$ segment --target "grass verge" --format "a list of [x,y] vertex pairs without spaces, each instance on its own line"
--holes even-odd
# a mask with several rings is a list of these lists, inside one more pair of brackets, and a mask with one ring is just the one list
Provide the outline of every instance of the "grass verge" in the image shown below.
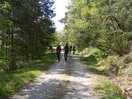
[[95,89],[98,94],[99,95],[101,99],[124,99],[122,95],[122,92],[118,86],[113,83],[112,83],[108,81],[102,81],[104,82],[99,82],[101,83],[97,85]]
[[23,67],[14,71],[8,72],[0,75],[0,99],[6,99],[12,95],[16,92],[23,86],[31,81],[35,78],[39,76],[42,72],[48,69],[49,69],[50,66],[55,62],[56,58],[55,54],[54,53],[51,53],[47,54],[45,59],[39,60],[35,60],[31,61],[28,63],[23,65]]
[[95,56],[92,55],[88,57],[81,57],[81,60],[85,62],[85,63],[88,67],[91,72],[95,74],[103,76],[107,76],[108,75],[103,72],[99,70],[97,70],[99,69],[95,67],[95,64],[99,63],[98,62],[98,61]]
[[91,72],[97,76],[97,78],[96,83],[99,83],[95,85],[95,90],[100,98],[103,99],[124,99],[122,95],[121,91],[118,86],[113,83],[110,82],[106,80],[108,75],[104,73],[105,72],[99,70],[97,66],[95,66],[98,62],[98,61],[95,56],[92,55],[88,57],[81,57],[81,60],[85,62],[85,63],[88,67]]

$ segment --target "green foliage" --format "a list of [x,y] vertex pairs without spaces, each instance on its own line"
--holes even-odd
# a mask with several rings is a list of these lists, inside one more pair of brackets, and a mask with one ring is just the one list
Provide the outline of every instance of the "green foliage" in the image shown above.
[[56,57],[55,53],[47,53],[44,59],[40,60],[33,60],[25,64],[19,69],[9,72],[8,72],[1,74],[0,75],[0,98],[2,99],[7,98],[9,97],[17,91],[24,85],[28,83],[36,77],[40,75],[43,71],[47,70],[51,65],[52,64],[53,64],[56,59]]
[[87,53],[83,54],[85,56],[81,58],[88,66],[89,68],[92,72],[97,74],[97,72],[99,72],[103,74],[112,75],[116,76],[119,75],[123,75],[125,71],[123,70],[125,70],[130,67],[131,67],[132,56],[132,52],[123,56],[116,55],[110,56],[109,56],[105,53],[98,49],[91,49],[90,47],[88,51],[88,48],[83,51],[87,50],[86,52],[88,53],[86,54]]
[[111,75],[117,75],[121,67],[125,67],[125,65],[121,60],[120,62],[120,57],[118,56],[109,56],[105,62],[105,65],[107,69],[106,70],[107,73]]
[[126,55],[121,57],[119,56],[109,56],[104,60],[102,62],[102,64],[101,64],[104,69],[104,71],[110,75],[122,75],[125,69],[128,68],[130,63],[131,63],[132,57],[131,58],[132,53],[130,53]]
[[22,1],[16,0],[5,0],[1,0],[0,3],[0,46],[1,50],[0,51],[0,55],[5,58],[2,58],[2,61],[7,62],[5,68],[5,69],[3,69],[4,64],[1,64],[0,69],[4,70],[6,71],[6,68],[12,70],[22,66],[20,66],[16,63],[18,63],[21,61],[26,62],[33,59],[38,59],[42,58],[44,54],[41,54],[45,51],[46,51],[50,44],[54,42],[55,38],[53,33],[55,32],[55,28],[53,27],[53,23],[51,20],[51,18],[55,16],[52,6],[54,2],[49,0],[38,0],[34,1],[30,0],[20,0]]
[[109,56],[104,52],[96,48],[94,49],[90,47],[90,48],[85,49],[84,51],[86,50],[87,53],[84,53],[84,54],[81,52],[84,57],[82,58],[81,59],[88,65],[89,69],[95,73],[96,73],[96,71],[102,72],[103,74],[103,72],[108,75],[123,75],[125,71],[123,71],[130,67],[132,62],[131,63],[132,59],[132,52],[123,56],[115,55]]
[[91,55],[92,56],[85,57],[81,57],[81,61],[82,59],[85,63],[86,64],[87,64],[89,70],[93,73],[98,75],[107,76],[105,73],[101,71],[97,68],[95,67],[97,66],[95,66],[98,62],[97,58],[95,56]]
[[112,83],[107,81],[102,81],[104,82],[100,82],[102,83],[96,86],[96,91],[103,96],[99,96],[102,98],[100,99],[124,99],[123,95],[122,97],[122,92],[120,88],[116,85]]
[[80,54],[85,55],[92,53],[94,52],[92,50],[94,49],[91,47],[88,48],[86,48],[81,51]]
[[129,0],[80,0],[74,1],[76,0],[71,0],[72,4],[68,7],[69,9],[66,15],[65,28],[65,33],[64,31],[65,39],[65,40],[76,46],[81,50],[90,46],[95,47],[96,47],[106,54],[114,55],[118,55],[122,56],[130,52],[130,50],[132,43],[131,38],[132,40],[132,33],[130,28],[131,26],[131,19],[130,21],[131,15],[131,1]]
[[127,32],[126,34],[126,32],[118,31],[114,31],[111,33],[109,32],[105,34],[102,34],[102,36],[99,40],[98,45],[97,43],[97,47],[103,51],[104,51],[109,54],[119,55],[121,56],[130,52],[131,43],[132,43],[130,39],[132,38],[132,34],[131,32]]
[[89,67],[92,66],[97,63],[97,60],[95,56],[91,55],[91,56],[84,58],[81,59],[84,61],[86,61],[86,63]]
[[[98,83],[96,87],[95,86],[95,90],[101,99],[124,99],[122,95],[122,92],[120,88],[116,85],[115,84],[108,81],[105,81],[105,79],[108,75],[109,73],[107,72],[111,72],[111,74],[117,73],[121,71],[120,70],[124,70],[122,69],[126,67],[121,67],[120,65],[124,65],[120,63],[122,62],[118,63],[120,59],[118,55],[118,57],[116,56],[117,57],[113,56],[109,56],[104,62],[107,64],[108,63],[108,64],[107,66],[105,65],[107,67],[110,69],[106,72],[105,73],[106,67],[105,69],[102,69],[102,67],[104,68],[103,63],[102,65],[102,60],[101,60],[102,56],[103,56],[105,55],[101,53],[104,53],[98,49],[94,49],[94,52],[93,50],[89,51],[89,55],[91,56],[85,57],[81,57],[81,60],[83,60],[87,66],[90,71],[91,72],[97,76],[98,77],[97,80],[98,78],[97,82],[98,80],[97,84]],[[122,61],[126,62],[130,62],[130,55],[125,56]],[[116,70],[114,69],[119,67],[120,68],[118,71],[114,71],[112,72],[113,69]],[[109,63],[108,62],[108,61],[106,60],[109,60]],[[114,65],[118,65],[119,66],[116,66]],[[106,56],[105,57],[106,59]],[[126,61],[127,60],[129,61]],[[101,61],[101,64],[100,63]]]
[[9,62],[5,60],[1,60],[0,58],[0,74],[5,72],[6,71],[10,70],[9,69]]

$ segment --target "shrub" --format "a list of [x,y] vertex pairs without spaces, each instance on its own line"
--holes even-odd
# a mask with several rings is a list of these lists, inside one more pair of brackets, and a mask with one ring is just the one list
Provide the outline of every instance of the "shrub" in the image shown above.
[[106,81],[102,81],[104,82],[100,82],[102,83],[96,86],[96,90],[98,94],[101,94],[101,99],[124,99],[123,95],[122,97],[122,92],[120,88],[116,85],[113,83]]
[[116,55],[114,56],[108,56],[107,59],[103,60],[102,64],[104,67],[104,71],[110,75],[118,75],[122,74],[122,72],[125,68],[129,66],[129,64],[132,60],[132,55],[131,57],[132,53],[130,53],[126,55],[121,57]]
[[6,60],[0,60],[0,73],[4,73],[5,71],[9,69],[9,62]]

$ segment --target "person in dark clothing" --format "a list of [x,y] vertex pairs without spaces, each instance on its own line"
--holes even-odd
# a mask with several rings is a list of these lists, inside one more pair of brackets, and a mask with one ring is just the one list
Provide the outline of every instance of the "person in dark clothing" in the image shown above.
[[72,50],[72,46],[70,46],[69,50],[70,54]]
[[59,44],[56,49],[56,52],[57,56],[59,62],[60,60],[60,56],[61,48]]
[[49,49],[52,53],[53,51],[53,49],[51,45],[50,44]]
[[74,45],[73,50],[73,54],[75,54],[76,49]]
[[50,44],[49,49],[50,50],[52,50],[52,46]]
[[67,60],[69,49],[68,42],[64,48],[64,56],[66,62]]

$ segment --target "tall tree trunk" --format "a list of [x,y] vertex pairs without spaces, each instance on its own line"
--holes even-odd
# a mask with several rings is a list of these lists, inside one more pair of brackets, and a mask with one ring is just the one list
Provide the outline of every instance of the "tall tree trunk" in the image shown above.
[[10,70],[13,70],[17,68],[16,63],[16,57],[14,49],[14,35],[13,31],[14,33],[13,28],[11,32],[10,31],[11,35],[11,45],[10,58],[10,65],[9,63]]

